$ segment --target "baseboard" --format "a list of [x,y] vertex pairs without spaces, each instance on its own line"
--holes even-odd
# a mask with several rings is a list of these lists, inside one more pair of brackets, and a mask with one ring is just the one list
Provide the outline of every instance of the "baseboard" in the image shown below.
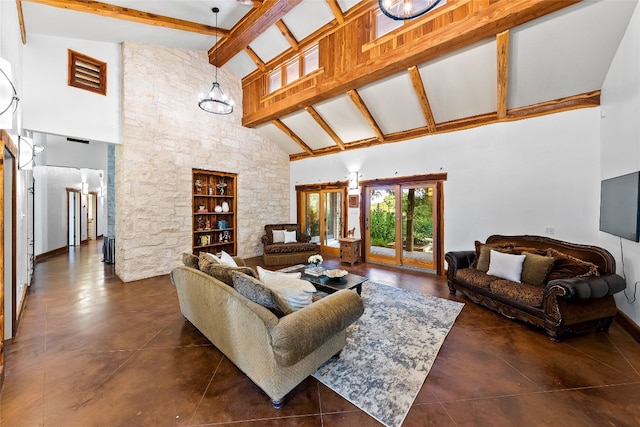
[[69,248],[70,247],[66,246],[54,250],[37,255],[36,255],[35,259],[35,263],[41,262],[42,260],[58,255],[66,253],[68,253]]
[[619,310],[618,310],[616,315],[614,319],[619,323],[621,327],[633,337],[636,341],[640,343],[640,326],[638,325],[625,314]]

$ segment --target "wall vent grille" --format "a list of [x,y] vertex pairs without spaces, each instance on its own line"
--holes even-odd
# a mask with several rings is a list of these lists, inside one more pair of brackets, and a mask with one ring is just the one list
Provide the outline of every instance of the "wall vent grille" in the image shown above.
[[107,67],[106,63],[69,49],[69,62],[68,85],[104,95],[106,95],[107,85],[106,77]]

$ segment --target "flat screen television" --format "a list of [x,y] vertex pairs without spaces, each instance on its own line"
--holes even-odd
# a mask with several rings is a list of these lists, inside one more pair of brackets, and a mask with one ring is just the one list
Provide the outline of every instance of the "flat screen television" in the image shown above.
[[601,183],[600,228],[601,231],[630,240],[637,242],[640,241],[640,171],[621,176],[604,180]]

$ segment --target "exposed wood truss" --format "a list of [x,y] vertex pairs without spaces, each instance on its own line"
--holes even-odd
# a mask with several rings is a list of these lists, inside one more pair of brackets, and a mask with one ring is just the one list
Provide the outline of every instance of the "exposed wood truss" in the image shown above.
[[219,67],[223,65],[271,26],[275,24],[294,7],[302,0],[264,0],[260,6],[251,10],[239,23],[234,26],[229,35],[209,50],[208,54],[210,63]]
[[[509,48],[510,29],[575,3],[581,0],[493,0],[489,1],[449,0],[447,4],[427,19],[413,21],[377,39],[373,39],[372,30],[377,1],[365,1],[363,6],[343,14],[336,14],[337,2],[328,1],[337,18],[331,27],[323,29],[321,36],[314,34],[320,49],[321,72],[311,78],[299,80],[273,94],[267,94],[264,75],[293,56],[297,46],[309,44],[309,39],[298,41],[290,51],[264,65],[266,70],[252,73],[244,79],[243,124],[252,127],[285,116],[301,109],[305,109],[335,141],[337,146],[311,150],[297,135],[294,139],[305,152],[289,156],[292,160],[370,146],[374,144],[396,142],[432,134],[469,128],[496,122],[512,120],[574,108],[590,107],[599,104],[599,93],[590,93],[511,110],[508,106]],[[440,123],[436,122],[418,65],[489,38],[494,38],[497,51],[496,74],[496,112]],[[399,132],[385,134],[358,93],[358,88],[401,72],[408,73],[427,126]],[[314,109],[313,105],[342,94],[346,93],[374,133],[376,137],[358,141],[342,141]],[[283,131],[290,136],[290,130]]]
[[313,155],[313,150],[296,134],[281,121],[278,119],[274,119],[273,123],[276,127],[286,134],[293,140],[309,155]]
[[384,141],[384,135],[382,131],[377,123],[375,119],[370,112],[365,103],[356,90],[349,90],[347,93],[348,95],[367,122],[376,135],[376,138],[380,141]]

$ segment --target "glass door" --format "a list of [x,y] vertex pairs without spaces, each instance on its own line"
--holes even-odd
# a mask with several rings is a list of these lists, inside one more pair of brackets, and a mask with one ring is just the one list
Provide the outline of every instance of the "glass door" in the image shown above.
[[429,269],[435,269],[433,250],[435,246],[434,237],[434,197],[436,189],[434,184],[415,184],[402,187],[402,265],[405,265]]
[[401,265],[435,270],[434,248],[438,246],[436,240],[437,220],[434,209],[436,197],[436,184],[429,182],[370,187],[366,188],[365,213],[365,248],[367,260],[395,265]]
[[386,187],[371,187],[367,189],[366,196],[366,214],[365,221],[366,243],[366,256],[367,260],[398,265],[400,262],[399,255],[396,250],[397,238],[399,234],[396,210],[397,212],[397,186],[390,186]]
[[319,252],[327,254],[339,255],[340,245],[339,240],[344,234],[344,193],[344,189],[329,189],[323,190],[303,191],[303,198],[302,215],[303,219],[302,228],[307,234],[311,236],[311,242],[320,245]]

